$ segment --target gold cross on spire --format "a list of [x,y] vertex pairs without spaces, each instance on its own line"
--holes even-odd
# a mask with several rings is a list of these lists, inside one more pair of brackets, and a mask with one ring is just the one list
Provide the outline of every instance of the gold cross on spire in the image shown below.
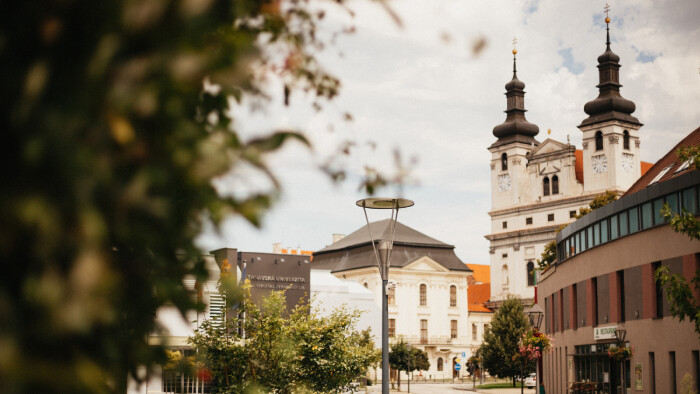
[[516,54],[517,52],[516,46],[517,42],[517,38],[514,36],[512,43],[513,41],[513,54]]
[[609,23],[609,14],[610,8],[609,4],[606,3],[605,8],[604,6],[604,11],[606,14],[606,23]]

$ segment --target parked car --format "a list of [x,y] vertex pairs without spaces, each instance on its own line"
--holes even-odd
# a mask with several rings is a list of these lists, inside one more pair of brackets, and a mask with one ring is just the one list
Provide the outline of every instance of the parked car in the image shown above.
[[535,388],[536,384],[536,374],[534,373],[532,373],[525,379],[524,384],[528,389]]

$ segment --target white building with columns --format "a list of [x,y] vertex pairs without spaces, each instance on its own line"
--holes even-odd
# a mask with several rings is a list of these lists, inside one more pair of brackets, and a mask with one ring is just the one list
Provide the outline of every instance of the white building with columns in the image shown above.
[[621,195],[652,165],[640,161],[640,141],[639,130],[642,125],[633,115],[635,103],[620,96],[619,69],[619,57],[610,50],[609,30],[606,51],[598,57],[599,79],[599,97],[585,104],[583,109],[588,116],[577,126],[583,134],[581,150],[570,144],[548,139],[540,143],[536,138],[540,128],[525,119],[524,84],[517,77],[514,49],[513,79],[505,85],[507,101],[506,120],[492,130],[497,139],[488,149],[491,153],[491,233],[485,236],[490,241],[491,291],[490,307],[497,307],[511,293],[530,305],[535,295],[533,272],[546,244],[555,239],[555,231],[561,226],[571,222],[579,208],[587,206],[595,196],[609,190]]
[[[454,253],[454,246],[439,241],[397,222],[388,280],[396,282],[396,287],[388,292],[389,334],[391,343],[401,337],[410,344],[423,350],[428,354],[431,369],[414,373],[414,379],[451,379],[459,374],[454,369],[454,363],[462,362],[462,353],[469,357],[471,332],[468,316],[467,281],[472,272]],[[336,237],[336,242],[314,254],[312,269],[329,269],[336,277],[356,281],[373,293],[377,305],[381,305],[381,281],[367,227],[365,226],[345,237]],[[391,223],[389,219],[369,224],[375,241],[391,239]],[[381,324],[373,328],[376,343],[381,344]]]

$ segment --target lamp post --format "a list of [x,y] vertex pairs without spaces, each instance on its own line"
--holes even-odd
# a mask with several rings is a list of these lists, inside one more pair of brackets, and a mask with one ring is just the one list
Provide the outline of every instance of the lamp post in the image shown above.
[[[626,331],[623,325],[618,325],[615,330],[615,337],[617,342],[617,346],[620,348],[626,347],[625,346]],[[626,392],[625,379],[625,361],[624,357],[620,357],[620,374],[621,392],[624,393]]]
[[[362,207],[364,212],[371,243],[373,248],[382,282],[382,369],[382,394],[389,394],[389,361],[388,326],[388,308],[387,291],[389,270],[398,214],[399,209],[406,208],[413,206],[414,202],[410,200],[399,198],[366,198],[356,202],[356,205]],[[378,241],[379,245],[377,246],[371,232],[371,228],[367,214],[367,208],[372,209],[391,209],[391,235],[390,240],[383,239]]]
[[[544,313],[537,303],[535,303],[526,311],[531,325],[535,331],[539,331],[544,315]],[[540,373],[541,365],[540,367],[541,358],[536,359],[536,390],[537,394],[539,394],[541,382],[540,381]]]

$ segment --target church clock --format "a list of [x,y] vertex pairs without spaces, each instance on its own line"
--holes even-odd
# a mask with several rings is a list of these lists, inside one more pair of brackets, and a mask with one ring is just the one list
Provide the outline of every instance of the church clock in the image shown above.
[[499,191],[509,191],[511,188],[511,180],[509,174],[505,174],[503,175],[499,175],[498,180],[498,187]]
[[607,160],[605,155],[599,155],[597,156],[593,156],[592,159],[592,168],[594,173],[602,173],[607,171]]
[[621,165],[624,171],[629,172],[633,172],[633,165],[634,161],[633,159],[633,155],[629,154],[623,154],[622,158],[621,159]]

